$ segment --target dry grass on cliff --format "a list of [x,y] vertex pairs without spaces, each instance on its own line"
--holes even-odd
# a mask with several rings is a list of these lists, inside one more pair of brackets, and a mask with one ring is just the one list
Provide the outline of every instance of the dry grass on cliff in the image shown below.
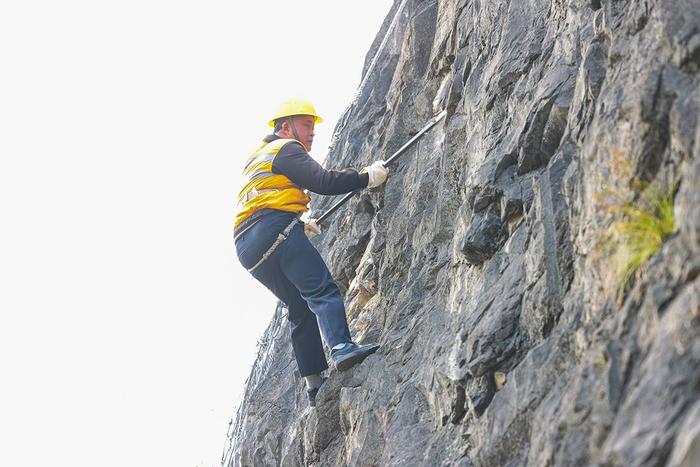
[[606,258],[609,271],[613,278],[615,294],[618,300],[622,300],[627,286],[635,275],[642,270],[647,261],[659,250],[664,240],[675,232],[675,222],[673,208],[675,189],[661,182],[647,183],[632,177],[629,162],[620,150],[611,147],[611,175],[623,179],[631,180],[631,197],[608,188],[596,193],[597,204],[612,221],[598,240],[597,249],[601,258]]

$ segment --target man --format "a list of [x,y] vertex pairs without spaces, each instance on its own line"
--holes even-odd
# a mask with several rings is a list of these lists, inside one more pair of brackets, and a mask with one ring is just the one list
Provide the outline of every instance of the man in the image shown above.
[[310,199],[305,190],[324,195],[337,195],[367,187],[372,188],[380,185],[386,180],[387,172],[382,161],[377,161],[360,172],[350,169],[338,171],[326,170],[308,154],[312,147],[315,124],[323,121],[309,101],[293,99],[281,104],[269,124],[275,132],[265,137],[262,144],[247,161],[244,170],[246,182],[239,194],[234,230],[236,250],[240,263],[287,305],[293,349],[300,373],[305,378],[310,405],[315,407],[315,397],[322,382],[321,373],[328,368],[321,340],[331,349],[331,357],[337,369],[343,371],[362,361],[379,348],[378,344],[357,345],[352,341],[348,327],[342,296],[325,263],[307,237],[320,233],[320,229],[314,220],[303,224],[298,217],[307,210]]

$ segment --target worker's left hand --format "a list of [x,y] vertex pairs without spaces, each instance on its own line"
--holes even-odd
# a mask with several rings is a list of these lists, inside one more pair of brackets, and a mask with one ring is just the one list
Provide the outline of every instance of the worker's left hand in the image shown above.
[[321,228],[317,223],[315,219],[311,219],[304,223],[304,231],[307,237],[310,239],[314,238],[317,235],[321,233]]
[[382,160],[378,160],[369,166],[362,169],[360,173],[368,173],[368,183],[367,188],[374,188],[380,185],[385,182],[388,173],[388,169],[384,166],[385,162]]

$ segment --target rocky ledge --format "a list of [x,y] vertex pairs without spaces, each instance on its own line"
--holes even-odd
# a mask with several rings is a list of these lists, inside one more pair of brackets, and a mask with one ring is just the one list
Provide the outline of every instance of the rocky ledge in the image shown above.
[[[448,114],[393,166],[384,187],[362,193],[335,214],[316,243],[345,294],[352,333],[358,341],[382,343],[380,351],[347,373],[330,372],[314,409],[308,407],[303,382],[295,368],[284,310],[280,305],[260,344],[259,355],[227,437],[222,465],[398,465],[515,466],[519,465],[700,466],[700,172],[700,3],[696,0],[493,0],[425,1],[397,0],[369,52],[358,96],[340,120],[326,166],[359,167],[396,150],[442,108]],[[673,229],[628,280],[615,286],[615,258],[601,243],[617,220],[609,198],[632,207],[655,184],[672,192]],[[316,196],[313,211],[322,213],[334,200]]]

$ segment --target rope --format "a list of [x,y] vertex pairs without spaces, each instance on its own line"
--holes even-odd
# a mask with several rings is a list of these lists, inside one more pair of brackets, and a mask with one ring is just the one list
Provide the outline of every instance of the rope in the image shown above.
[[296,216],[293,221],[281,232],[279,233],[277,238],[270,248],[265,252],[260,260],[252,267],[247,270],[251,273],[262,264],[273,254],[276,249],[288,236],[292,229],[297,223],[300,219]]
[[372,72],[386,43],[394,28],[403,9],[407,2],[407,0],[403,0],[399,7],[398,7],[382,41],[379,46],[356,92],[355,97],[353,100],[353,105],[362,91]]
[[396,10],[391,22],[387,28],[382,40],[377,49],[352,98],[350,104],[345,110],[339,119],[336,128],[332,137],[332,141],[335,141],[344,130],[351,112],[356,105],[359,98],[363,90],[371,76],[374,68],[387,42],[393,31],[408,0],[403,0]]

